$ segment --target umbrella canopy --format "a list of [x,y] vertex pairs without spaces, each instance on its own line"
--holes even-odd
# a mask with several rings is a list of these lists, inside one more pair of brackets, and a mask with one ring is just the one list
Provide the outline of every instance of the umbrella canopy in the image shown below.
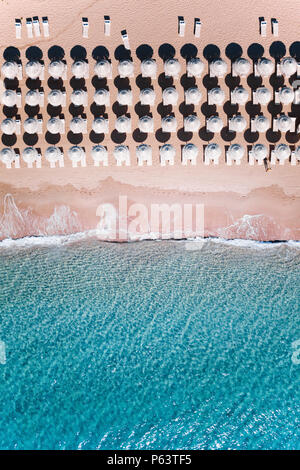
[[217,76],[218,77],[223,77],[227,72],[227,64],[223,59],[219,58],[212,61],[210,65],[210,69],[213,75]]
[[210,103],[217,105],[221,105],[224,103],[225,99],[225,94],[223,90],[219,87],[216,87],[208,91],[209,99]]
[[286,132],[291,129],[289,128],[291,127],[292,121],[290,117],[286,115],[283,115],[279,117],[277,121],[278,129],[282,132]]
[[85,61],[81,60],[76,60],[72,65],[71,70],[72,74],[76,79],[80,79],[85,77],[88,65]]
[[145,133],[149,133],[153,132],[154,126],[154,121],[152,117],[148,116],[142,116],[139,120],[138,125],[140,132]]
[[266,158],[268,154],[268,150],[266,146],[262,144],[258,143],[259,144],[255,144],[252,148],[252,152],[256,160],[262,160]]
[[189,143],[185,145],[184,146],[182,149],[182,154],[185,158],[189,159],[193,159],[197,158],[198,154],[199,154],[199,150],[197,146],[191,143]]
[[243,116],[239,115],[238,115],[231,118],[231,123],[232,129],[236,132],[243,132],[243,131],[246,127],[247,123],[245,118]]
[[95,74],[99,77],[97,78],[109,78],[111,77],[112,69],[111,63],[107,60],[100,60],[95,64],[94,69]]
[[129,77],[133,74],[134,70],[134,66],[132,61],[128,60],[121,60],[118,65],[118,72],[121,78],[122,77]]
[[122,89],[118,91],[118,94],[117,99],[120,105],[128,105],[126,106],[132,105],[132,91],[129,89]]
[[176,105],[178,100],[178,94],[177,90],[173,87],[169,87],[164,90],[162,95],[163,99],[163,102],[164,106],[171,105]]
[[294,92],[291,88],[287,87],[282,87],[280,91],[279,92],[279,100],[284,104],[289,104],[293,102],[294,98]]
[[100,162],[99,161],[105,160],[108,158],[108,154],[107,150],[104,146],[100,145],[94,145],[91,152],[92,159],[96,162]]
[[141,66],[141,72],[143,77],[146,77],[155,78],[157,73],[157,65],[155,60],[150,58],[151,59],[146,59],[142,61]]
[[32,79],[37,79],[41,74],[42,70],[42,66],[40,62],[36,61],[30,61],[26,64],[25,69],[25,71],[27,76]]
[[136,147],[136,153],[137,157],[143,159],[147,160],[152,159],[152,148],[150,145],[144,144],[142,144]]
[[15,91],[11,90],[5,90],[2,95],[2,104],[8,107],[13,107],[16,105],[17,101],[17,95]]
[[38,106],[40,102],[40,93],[36,90],[30,90],[26,93],[25,97],[25,101],[27,105],[32,106]]
[[176,152],[175,148],[170,144],[165,144],[161,147],[160,148],[160,157],[164,159],[174,159]]
[[119,145],[115,147],[113,153],[114,157],[118,160],[128,160],[128,159],[130,156],[129,150],[127,146],[123,145]]
[[33,134],[37,133],[38,129],[38,122],[36,119],[32,118],[29,118],[24,121],[24,128],[25,132],[29,134]]
[[202,75],[204,68],[204,63],[198,58],[193,58],[189,60],[187,64],[187,72],[188,76],[200,77]]
[[102,106],[105,105],[105,106],[109,105],[110,101],[110,94],[108,90],[104,89],[99,89],[95,91],[94,97],[94,101],[98,106]]
[[228,149],[228,156],[235,161],[240,160],[243,158],[245,151],[244,147],[243,147],[239,144],[235,143],[237,144],[232,144]]
[[60,160],[62,154],[59,148],[55,146],[51,146],[47,148],[45,152],[45,156],[46,160],[50,163],[54,163]]
[[220,146],[216,143],[209,143],[205,149],[205,153],[207,157],[214,160],[214,159],[218,160],[221,155],[221,150]]
[[53,77],[54,79],[58,79],[62,77],[64,73],[65,69],[65,64],[61,61],[53,61],[49,64],[48,69],[48,71],[49,75]]
[[14,134],[16,131],[16,123],[13,119],[10,118],[4,119],[1,124],[1,131],[4,133],[2,134],[10,135]]
[[207,131],[214,133],[219,133],[223,127],[223,123],[222,119],[218,116],[211,116],[211,117],[207,119],[206,125]]
[[104,118],[102,117],[98,117],[93,120],[92,127],[93,131],[97,134],[103,134],[108,132],[108,121]]
[[70,98],[72,103],[76,106],[80,106],[84,105],[85,101],[86,92],[84,90],[80,89],[77,89],[73,91]]
[[185,100],[186,104],[191,104],[198,105],[202,97],[202,95],[200,91],[197,87],[192,87],[185,91]]
[[120,133],[125,133],[130,132],[131,128],[131,119],[128,117],[124,115],[125,116],[121,116],[116,119],[115,126],[116,130]]
[[274,150],[274,153],[279,160],[286,160],[290,157],[291,151],[288,145],[284,144],[279,144],[278,146],[277,144]]
[[274,72],[275,68],[275,66],[273,62],[269,59],[265,58],[261,58],[257,63],[257,72],[260,76],[264,77],[268,77]]
[[85,124],[83,119],[79,117],[74,117],[70,122],[70,129],[73,134],[79,134],[83,132],[84,130]]
[[47,128],[48,132],[52,134],[56,134],[60,133],[61,127],[61,122],[59,118],[56,117],[50,118],[47,123]]
[[177,121],[175,117],[174,116],[168,115],[162,119],[162,128],[163,132],[175,132],[177,128]]
[[282,59],[280,64],[282,73],[287,77],[289,77],[296,73],[297,69],[297,63],[295,59],[291,57],[287,57]]
[[80,162],[85,155],[85,153],[82,147],[76,146],[72,146],[68,151],[68,156],[71,161],[76,163]]
[[247,76],[250,72],[251,66],[250,62],[247,59],[243,58],[239,58],[234,62],[233,67],[234,70],[237,75],[243,77],[243,76]]
[[242,105],[246,103],[248,99],[249,94],[247,90],[241,86],[240,86],[238,87],[237,87],[233,90],[232,95],[235,102]]
[[200,127],[200,119],[195,115],[190,115],[184,118],[184,131],[187,132],[198,132],[198,131]]
[[172,59],[167,59],[164,63],[164,71],[166,76],[174,77],[178,77],[179,73],[180,75],[181,68],[180,64],[177,59],[171,58]]
[[5,148],[1,150],[0,155],[0,160],[5,164],[11,163],[15,160],[16,156],[16,155],[13,149],[11,148]]
[[53,107],[61,106],[63,102],[63,93],[59,90],[55,90],[54,88],[48,95],[48,101]]
[[257,116],[254,121],[257,132],[265,133],[270,127],[270,121],[266,116],[262,115],[258,116]]
[[12,62],[8,61],[6,63],[5,61],[1,68],[1,72],[3,76],[9,79],[15,79],[13,78],[17,77],[18,71],[18,66],[16,62]]
[[256,89],[256,98],[259,104],[265,105],[267,104],[271,101],[272,97],[272,94],[270,90],[268,88],[264,87],[260,87]]
[[38,150],[32,147],[28,147],[24,149],[22,153],[22,159],[23,159],[25,163],[29,164],[35,162],[38,158]]
[[142,89],[140,92],[139,98],[142,105],[147,105],[151,106],[154,104],[156,95],[154,90],[150,88],[144,88],[146,89]]

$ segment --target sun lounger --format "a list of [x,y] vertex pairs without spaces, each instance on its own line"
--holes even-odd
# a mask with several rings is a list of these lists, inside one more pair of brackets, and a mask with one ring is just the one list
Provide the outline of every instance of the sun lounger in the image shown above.
[[125,48],[129,50],[130,50],[129,40],[128,35],[126,30],[122,30],[124,31],[121,31],[122,38],[124,45]]
[[183,16],[179,16],[178,19],[178,33],[180,37],[184,37],[185,31],[185,21]]
[[104,32],[105,36],[110,36],[111,22],[110,17],[108,16],[104,16]]
[[44,37],[49,37],[49,26],[48,17],[42,17],[42,22]]
[[273,35],[277,37],[278,35],[278,23],[277,19],[273,18],[275,19],[272,19],[272,29]]
[[33,27],[34,33],[36,37],[40,37],[41,35],[40,29],[39,20],[37,16],[33,17]]
[[16,37],[17,39],[21,39],[22,27],[21,20],[19,19],[15,19],[15,23]]
[[17,108],[21,108],[22,106],[22,101],[21,92],[19,91],[16,92],[17,98],[17,104],[16,102]]
[[82,34],[84,38],[88,38],[88,34],[89,26],[88,18],[84,17],[82,19]]
[[260,33],[262,37],[266,37],[267,33],[267,23],[264,19],[260,19]]
[[33,31],[32,20],[31,18],[27,18],[26,20],[26,24],[27,34],[28,38],[33,38]]
[[293,103],[297,105],[299,105],[300,103],[300,87],[299,87],[295,90],[294,95],[294,99]]
[[198,38],[200,37],[201,27],[201,22],[199,18],[195,18],[194,23],[194,36]]
[[16,118],[15,122],[16,124],[16,135],[21,135],[21,122],[19,118]]

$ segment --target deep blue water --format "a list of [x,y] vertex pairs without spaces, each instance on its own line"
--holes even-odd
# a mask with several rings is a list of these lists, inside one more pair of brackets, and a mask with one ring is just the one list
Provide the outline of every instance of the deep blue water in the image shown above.
[[0,339],[5,346],[6,362],[0,365],[0,449],[300,449],[300,366],[292,362],[292,343],[300,338],[300,248],[289,244],[236,246],[208,241],[200,251],[187,251],[183,242],[145,242],[130,244],[106,244],[91,240],[63,245],[20,247],[17,243],[9,248],[0,247]]

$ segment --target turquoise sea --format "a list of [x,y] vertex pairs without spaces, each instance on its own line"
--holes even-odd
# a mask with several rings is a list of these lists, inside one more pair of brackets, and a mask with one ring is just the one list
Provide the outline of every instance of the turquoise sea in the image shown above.
[[124,244],[101,243],[95,239],[50,238],[44,241],[40,239],[0,243],[0,339],[2,346],[0,366],[0,449],[300,449],[300,365],[292,361],[292,343],[300,339],[300,246],[296,243],[270,244],[208,240],[200,250],[186,250],[185,242],[153,241]]

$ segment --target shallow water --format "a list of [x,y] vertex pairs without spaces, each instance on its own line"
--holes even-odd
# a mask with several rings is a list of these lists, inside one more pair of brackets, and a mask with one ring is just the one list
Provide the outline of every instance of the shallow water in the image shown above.
[[300,270],[300,250],[297,244],[245,244],[207,241],[201,250],[187,251],[185,243],[168,241],[125,244],[104,244],[91,239],[77,242],[43,245],[13,242],[0,245],[0,339],[5,345],[5,360],[0,366],[0,449],[181,449],[300,449],[300,366],[292,362],[292,343],[300,338],[299,292]]

